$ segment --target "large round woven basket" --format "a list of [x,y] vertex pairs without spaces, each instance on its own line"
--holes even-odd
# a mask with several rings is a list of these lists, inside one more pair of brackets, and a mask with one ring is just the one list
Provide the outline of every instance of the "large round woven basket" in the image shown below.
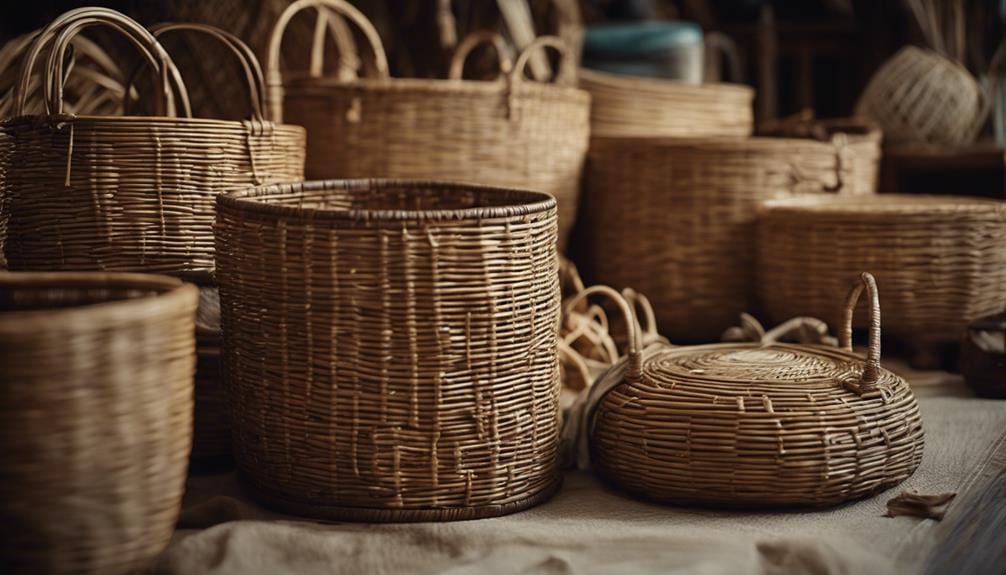
[[[813,197],[768,202],[760,216],[758,238],[758,290],[764,311],[773,321],[799,314],[820,317],[836,327],[840,317],[829,303],[841,294],[851,270],[871,269],[885,292],[885,325],[887,332],[914,342],[956,342],[970,320],[1006,309],[1006,202],[960,197],[879,195],[859,198]],[[859,313],[855,325],[866,326],[867,315]]]
[[[7,174],[2,192],[9,204],[10,218],[6,250],[11,270],[139,270],[174,274],[213,270],[213,199],[218,193],[270,182],[302,179],[306,137],[302,128],[266,122],[261,72],[250,51],[235,39],[218,31],[210,32],[235,52],[250,81],[252,120],[243,122],[176,117],[176,109],[188,110],[185,88],[168,56],[152,34],[116,11],[85,7],[60,16],[38,35],[24,56],[14,106],[17,116],[0,124],[13,141],[10,163],[19,167]],[[80,31],[91,26],[103,26],[134,44],[160,80],[153,108],[160,116],[73,116],[62,113],[62,66],[71,40]],[[45,115],[26,116],[29,81],[40,51],[52,43],[45,67]]]
[[[597,395],[585,418],[592,462],[602,476],[631,493],[658,502],[753,508],[834,505],[880,491],[903,481],[914,472],[922,458],[924,438],[918,406],[906,381],[880,367],[880,317],[876,286],[870,274],[865,275],[848,297],[840,349],[821,345],[784,344],[770,341],[677,347],[655,344],[640,352],[638,333],[634,334],[628,358],[595,384]],[[869,350],[865,359],[853,353],[851,345],[851,312],[865,284],[869,292],[871,315]],[[621,301],[624,313],[632,314],[625,301]],[[584,295],[602,291],[590,287]],[[602,293],[618,299],[610,289]]]
[[170,541],[180,508],[191,441],[195,288],[167,277],[130,274],[86,274],[0,273],[0,517],[0,563],[8,573],[78,573],[123,574],[144,571]]
[[510,513],[546,500],[558,487],[558,354],[559,290],[556,245],[557,218],[554,198],[542,193],[414,181],[358,180],[267,186],[218,199],[217,252],[224,344],[224,375],[232,408],[235,460],[248,487],[260,500],[289,512],[328,519],[395,521],[469,519]]
[[[571,53],[558,38],[541,37],[523,51],[513,68],[496,82],[388,78],[387,64],[378,34],[362,14],[343,0],[300,0],[292,4],[278,21],[270,44],[268,70],[274,117],[310,127],[306,170],[308,179],[377,177],[449,180],[550,192],[558,201],[561,248],[576,216],[581,175],[589,138],[589,96],[573,86],[575,70]],[[297,12],[312,7],[327,7],[338,12],[362,30],[373,58],[372,77],[346,81],[339,78],[307,75],[280,77],[280,51],[286,25]],[[524,68],[531,55],[547,46],[561,51],[564,56],[556,85],[525,80]],[[460,50],[456,60],[463,60],[467,51]],[[451,66],[459,74],[461,66]]]
[[591,136],[689,137],[750,136],[753,126],[752,102],[755,92],[748,86],[720,83],[696,84],[651,78],[618,75],[584,69],[579,71],[579,86],[591,95]]
[[880,135],[876,131],[830,133],[824,142],[809,138],[725,138],[703,139],[648,138],[593,138],[587,170],[584,212],[582,267],[590,282],[620,288],[631,287],[647,295],[656,309],[660,332],[676,343],[713,341],[741,314],[754,306],[754,233],[757,208],[763,200],[806,194],[872,194],[875,187]]

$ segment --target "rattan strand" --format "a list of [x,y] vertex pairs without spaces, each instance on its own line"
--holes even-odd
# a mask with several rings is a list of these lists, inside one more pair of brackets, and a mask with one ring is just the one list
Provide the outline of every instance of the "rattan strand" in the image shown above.
[[[773,321],[799,314],[820,317],[835,327],[841,319],[830,304],[845,288],[845,280],[853,270],[871,269],[885,293],[885,331],[913,342],[957,342],[968,321],[1006,308],[1006,202],[959,197],[881,195],[870,198],[815,197],[768,202],[760,217],[758,237],[758,292],[765,312]],[[867,316],[860,314],[855,325],[864,325]]]
[[616,75],[585,69],[579,72],[579,86],[591,95],[591,135],[601,137],[620,136],[661,137],[697,137],[748,136],[752,133],[753,121],[752,101],[755,92],[748,86],[725,84],[691,84],[658,79]]
[[860,135],[837,133],[830,142],[791,138],[699,139],[593,138],[586,179],[582,244],[586,249],[581,266],[591,282],[621,288],[630,286],[648,295],[656,309],[660,332],[676,343],[715,341],[740,313],[751,310],[754,304],[754,229],[757,206],[764,200],[803,194],[873,194],[879,155],[879,134],[872,132]]
[[0,563],[9,573],[69,573],[122,574],[138,572],[150,566],[172,537],[182,498],[191,441],[195,288],[166,277],[129,274],[84,274],[0,273],[0,517]]
[[[919,408],[906,381],[880,367],[880,319],[876,285],[867,273],[863,280],[869,292],[872,314],[870,348],[865,359],[851,352],[851,326],[840,332],[842,348],[769,342],[715,344],[690,347],[651,346],[644,355],[629,353],[625,374],[600,400],[587,425],[592,460],[599,473],[616,485],[640,497],[660,502],[751,508],[834,505],[890,488],[912,474],[921,461],[924,442]],[[852,310],[864,285],[858,283],[846,302],[846,309]]]
[[[589,95],[570,86],[534,82],[523,78],[527,57],[548,45],[564,53],[559,80],[572,77],[575,72],[570,51],[557,38],[541,37],[524,51],[511,72],[497,82],[389,78],[379,37],[371,25],[359,12],[341,0],[300,0],[289,7],[275,28],[269,51],[268,73],[275,119],[282,110],[285,121],[310,127],[306,171],[308,179],[379,177],[448,180],[545,191],[555,196],[559,206],[561,248],[576,217],[581,175],[589,137]],[[280,74],[280,50],[286,22],[297,12],[310,7],[327,7],[337,11],[364,31],[376,60],[377,77],[346,81],[330,77],[290,77],[284,82]]]
[[558,356],[559,288],[556,252],[557,219],[554,199],[545,194],[439,183],[359,180],[269,186],[218,198],[217,253],[224,341],[225,380],[231,402],[236,464],[257,497],[290,512],[332,519],[387,521],[466,519],[515,511],[547,498],[558,486]]
[[[43,31],[25,58],[15,100],[16,113],[23,113],[27,104],[25,88],[39,50],[55,39],[57,48],[51,49],[44,77],[54,85],[45,92],[46,115],[11,118],[0,126],[14,142],[10,162],[19,167],[7,175],[3,192],[9,205],[10,219],[6,251],[11,269],[80,270],[138,270],[173,274],[213,270],[213,199],[218,193],[270,182],[292,181],[302,178],[306,136],[302,127],[275,124],[264,119],[264,85],[255,59],[241,61],[251,80],[252,120],[243,122],[172,117],[125,117],[71,116],[62,113],[60,91],[61,68],[67,40],[87,26],[106,26],[130,39],[148,58],[163,81],[164,93],[177,93],[185,109],[184,85],[175,79],[169,57],[149,32],[115,11],[87,7],[64,14]],[[156,109],[171,116],[170,98]],[[233,38],[216,31],[222,42],[238,42]]]

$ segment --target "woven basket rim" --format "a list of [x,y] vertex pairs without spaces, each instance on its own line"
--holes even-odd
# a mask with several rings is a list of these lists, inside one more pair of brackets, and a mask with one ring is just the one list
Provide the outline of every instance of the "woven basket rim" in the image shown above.
[[[333,90],[396,93],[406,92],[417,93],[433,93],[463,95],[505,95],[508,91],[508,83],[500,79],[489,81],[411,78],[363,78],[351,81],[340,80],[335,77],[291,77],[284,81],[286,96],[309,93],[316,90],[327,93]],[[519,84],[517,92],[545,93],[553,96],[560,95],[577,100],[589,101],[590,96],[588,92],[575,86],[565,86],[528,80]]]
[[[730,152],[753,153],[761,152],[793,154],[800,151],[793,150],[793,146],[823,146],[830,150],[835,148],[833,141],[824,141],[812,138],[760,136],[720,136],[696,137],[591,135],[590,152],[602,149],[653,148],[710,150],[720,152]],[[866,134],[847,134],[848,144],[853,145],[881,140],[880,133],[872,131]]]
[[948,195],[914,195],[881,194],[870,196],[811,195],[806,196],[764,201],[762,207],[767,213],[797,213],[803,215],[841,215],[848,214],[863,218],[890,220],[891,215],[898,214],[986,213],[1006,213],[1006,202],[988,198]]
[[106,123],[113,124],[134,124],[139,127],[183,124],[208,128],[217,127],[239,128],[245,130],[250,126],[261,125],[264,132],[267,125],[273,130],[294,133],[306,133],[306,128],[293,124],[277,123],[272,121],[240,120],[228,120],[213,118],[197,118],[158,116],[110,116],[90,115],[52,114],[50,115],[26,115],[7,118],[0,120],[0,128],[6,128],[15,127],[26,124],[48,124],[68,122],[88,122],[96,124]]
[[755,93],[754,89],[748,85],[736,83],[716,82],[694,84],[668,79],[650,77],[613,74],[581,67],[577,72],[582,86],[583,81],[600,86],[628,90],[648,90],[658,92],[675,92],[688,91],[706,95],[716,92],[731,93],[738,96],[745,96],[753,100]]
[[[462,183],[406,179],[348,179],[344,180],[318,180],[290,183],[265,185],[218,195],[217,206],[225,206],[259,214],[313,221],[323,220],[344,221],[412,221],[473,220],[516,217],[555,210],[557,204],[553,196],[545,192]],[[432,189],[450,192],[475,192],[489,194],[507,194],[515,200],[509,205],[430,210],[350,209],[308,208],[273,204],[260,200],[262,196],[273,194],[295,195],[307,191],[339,191],[397,189],[401,188]]]
[[119,272],[0,272],[0,289],[7,287],[44,289],[58,287],[69,289],[109,287],[147,289],[159,291],[155,295],[54,308],[17,311],[0,311],[0,336],[45,330],[76,330],[84,326],[92,330],[115,323],[139,321],[177,309],[185,300],[190,300],[194,308],[198,290],[194,285],[185,283],[179,279],[162,275]]

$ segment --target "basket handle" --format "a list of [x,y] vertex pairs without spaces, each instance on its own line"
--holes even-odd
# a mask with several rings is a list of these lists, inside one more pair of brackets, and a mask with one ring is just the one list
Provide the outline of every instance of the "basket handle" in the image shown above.
[[175,93],[181,94],[181,100],[184,116],[191,117],[191,111],[184,85],[172,61],[153,35],[133,20],[111,9],[91,7],[72,10],[59,16],[38,34],[22,60],[19,79],[15,92],[14,114],[18,116],[24,113],[31,75],[40,54],[47,44],[54,43],[45,65],[44,84],[44,97],[46,115],[61,114],[63,110],[63,68],[72,39],[87,27],[101,26],[113,30],[130,41],[160,78],[160,89],[157,93],[156,111],[172,117],[177,115]]
[[856,390],[860,394],[872,391],[876,388],[879,377],[881,353],[881,319],[878,288],[874,276],[867,272],[863,272],[849,291],[845,301],[842,329],[840,333],[840,347],[849,352],[853,352],[852,343],[852,327],[854,314],[858,300],[865,288],[869,298],[869,339],[867,356],[865,360],[863,372]]
[[539,49],[552,48],[560,54],[559,70],[554,76],[554,83],[561,85],[572,85],[575,81],[575,65],[573,52],[561,38],[554,36],[539,36],[520,53],[510,74],[511,85],[513,86],[524,80],[525,69],[532,55]]
[[[298,0],[287,7],[280,16],[272,32],[268,47],[266,77],[271,118],[277,123],[282,122],[283,86],[282,74],[280,68],[280,53],[282,41],[287,27],[294,16],[301,11],[310,8],[322,9],[327,8],[339,15],[348,19],[362,31],[371,49],[377,74],[382,79],[390,78],[387,59],[379,34],[367,18],[356,8],[344,0]],[[315,51],[319,43],[315,42]]]
[[628,339],[627,357],[628,361],[626,377],[631,380],[638,380],[642,373],[641,330],[639,323],[631,306],[622,295],[610,287],[602,285],[596,285],[587,288],[568,299],[563,305],[563,315],[569,315],[579,303],[585,300],[592,295],[598,295],[605,296],[615,304],[626,319]]
[[468,35],[458,46],[451,60],[449,69],[448,78],[452,80],[459,80],[463,78],[464,65],[475,47],[488,43],[494,47],[499,67],[499,73],[504,75],[509,73],[513,68],[513,64],[509,56],[509,50],[503,37],[497,32],[486,30],[479,30]]
[[[647,297],[631,288],[624,288],[621,293],[626,300],[633,308],[639,325],[641,338],[641,344],[646,344],[648,340],[659,336],[657,329],[657,324],[654,311],[651,303]],[[645,322],[639,320],[639,317],[644,318]]]

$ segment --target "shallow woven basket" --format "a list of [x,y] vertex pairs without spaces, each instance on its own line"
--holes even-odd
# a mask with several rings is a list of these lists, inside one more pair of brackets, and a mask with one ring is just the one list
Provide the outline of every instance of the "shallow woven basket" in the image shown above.
[[581,263],[590,282],[619,288],[631,287],[647,295],[656,309],[660,332],[676,343],[714,341],[741,313],[752,309],[754,302],[754,228],[757,209],[763,200],[806,194],[872,194],[875,187],[880,133],[867,131],[830,133],[828,142],[805,138],[719,138],[713,139],[633,138],[593,138],[586,178],[583,237],[584,255]]
[[754,92],[750,87],[737,84],[711,83],[698,85],[661,79],[616,75],[582,68],[579,73],[579,86],[591,95],[591,136],[687,137],[747,136],[752,133]]
[[[841,333],[841,348],[771,342],[714,344],[690,347],[651,345],[640,353],[640,334],[634,333],[628,359],[594,385],[602,394],[587,418],[591,457],[597,471],[609,481],[637,496],[660,502],[749,508],[824,507],[863,497],[900,483],[914,472],[922,458],[924,439],[918,406],[906,381],[880,367],[880,317],[876,286],[871,276],[865,273],[846,301],[846,322]],[[869,291],[871,315],[869,350],[865,359],[851,352],[851,313],[864,286]],[[588,288],[584,296],[599,292],[617,299],[618,293]],[[632,312],[622,300],[623,313]]]
[[[3,191],[11,208],[6,251],[11,269],[78,270],[141,270],[174,274],[213,269],[213,199],[218,193],[270,182],[302,179],[305,144],[304,129],[265,121],[261,72],[250,51],[235,39],[211,28],[191,26],[192,30],[210,34],[232,49],[249,77],[253,120],[243,122],[174,117],[176,98],[186,110],[185,88],[170,60],[152,34],[116,11],[98,8],[84,8],[65,13],[42,31],[23,58],[20,80],[15,95],[15,117],[0,124],[14,143],[10,163],[19,167],[7,174]],[[154,108],[165,117],[70,116],[62,113],[62,64],[70,41],[82,29],[102,25],[131,41],[161,80]],[[28,81],[40,50],[53,41],[45,67],[45,115],[25,116]]]
[[542,502],[558,489],[558,357],[559,287],[556,248],[557,217],[554,198],[542,193],[414,181],[355,180],[269,186],[220,197],[218,201],[217,254],[223,329],[225,379],[232,408],[235,460],[245,481],[256,498],[288,512],[321,518],[374,521],[456,520],[501,515]]
[[908,45],[882,65],[871,79],[857,103],[856,113],[871,118],[879,124],[887,140],[894,142],[918,142],[956,146],[968,144],[974,140],[985,121],[989,108],[985,95],[977,80],[961,65],[932,51]]
[[172,538],[181,503],[191,440],[195,288],[167,277],[129,274],[86,274],[0,273],[0,517],[0,563],[8,573],[135,573],[147,568]]
[[[291,5],[277,23],[269,48],[268,75],[274,117],[309,127],[307,170],[308,179],[378,177],[448,180],[545,191],[555,196],[559,207],[559,236],[561,248],[576,216],[582,170],[589,139],[589,95],[573,87],[575,71],[570,50],[556,37],[541,37],[525,49],[509,73],[501,58],[502,79],[494,82],[460,80],[460,64],[482,35],[461,44],[452,67],[457,77],[449,80],[389,79],[386,58],[378,34],[362,14],[343,0],[300,0]],[[297,12],[312,7],[327,7],[343,15],[363,32],[373,56],[373,77],[347,81],[336,77],[305,76],[280,78],[280,51],[286,25]],[[524,69],[530,57],[547,46],[562,52],[564,60],[555,85],[525,80]]]
[[[813,197],[768,202],[760,217],[758,237],[758,290],[763,308],[770,319],[777,320],[795,315],[817,316],[836,326],[840,317],[828,303],[840,295],[852,270],[871,269],[885,292],[885,325],[887,332],[914,342],[957,342],[969,320],[1006,309],[1006,202],[960,197],[880,195],[862,198]],[[867,316],[858,314],[856,326],[866,325]]]

